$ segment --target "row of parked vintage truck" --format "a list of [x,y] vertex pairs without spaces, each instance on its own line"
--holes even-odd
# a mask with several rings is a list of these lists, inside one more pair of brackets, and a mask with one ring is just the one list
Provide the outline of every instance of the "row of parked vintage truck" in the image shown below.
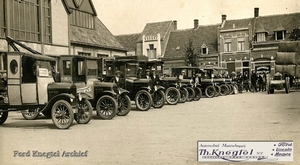
[[[47,117],[51,118],[55,126],[60,129],[68,129],[72,124],[74,119],[78,124],[85,124],[89,122],[93,115],[93,110],[95,110],[100,118],[108,120],[113,118],[117,115],[124,116],[130,113],[132,102],[135,102],[136,108],[142,111],[146,111],[152,108],[162,108],[166,103],[172,105],[189,101],[197,101],[201,99],[203,92],[209,99],[216,96],[230,94],[233,90],[233,84],[224,78],[220,79],[212,79],[213,71],[220,68],[202,69],[195,67],[178,67],[172,69],[173,77],[167,77],[162,75],[163,71],[163,61],[149,61],[138,56],[108,58],[104,60],[96,57],[88,57],[76,55],[62,55],[58,57],[53,57],[41,54],[21,44],[32,53],[25,53],[18,51],[14,44],[10,43],[16,52],[7,52],[6,61],[7,67],[6,71],[1,73],[0,96],[0,124],[5,123],[9,111],[21,111],[24,118],[28,120],[33,120],[37,118],[42,114]],[[205,79],[201,78],[201,75],[205,75]]]

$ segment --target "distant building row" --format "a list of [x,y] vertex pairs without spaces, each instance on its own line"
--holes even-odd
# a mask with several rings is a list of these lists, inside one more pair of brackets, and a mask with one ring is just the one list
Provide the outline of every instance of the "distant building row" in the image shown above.
[[259,71],[263,70],[269,72],[274,72],[276,56],[279,41],[287,40],[293,29],[300,28],[300,13],[265,16],[259,16],[259,8],[254,8],[254,18],[230,20],[226,20],[226,15],[222,15],[222,24],[199,26],[199,20],[194,19],[194,28],[181,30],[177,30],[177,21],[169,21],[153,23],[147,23],[142,33],[123,35],[116,36],[117,40],[121,43],[124,48],[128,50],[127,55],[142,55],[147,56],[150,60],[155,59],[159,59],[165,61],[165,68],[167,73],[168,68],[175,66],[184,65],[184,50],[189,40],[193,41],[194,48],[199,55],[199,63],[200,67],[219,66],[228,68],[229,72],[244,72]]

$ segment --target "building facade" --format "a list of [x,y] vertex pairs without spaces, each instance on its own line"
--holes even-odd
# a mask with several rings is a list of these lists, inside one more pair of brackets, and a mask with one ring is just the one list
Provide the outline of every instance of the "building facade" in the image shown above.
[[[103,56],[126,55],[126,51],[118,42],[101,21],[97,17],[96,11],[91,0],[77,1],[79,0],[0,0],[0,7],[2,8],[0,11],[0,55],[5,56],[6,51],[13,51],[8,45],[5,39],[8,35],[35,50],[42,53],[57,56],[64,54],[75,54],[91,56]],[[3,66],[3,60],[1,62],[1,66]],[[1,59],[6,59],[2,56]],[[1,70],[6,69],[2,67]]]
[[141,33],[134,34],[118,35],[116,37],[123,47],[130,51],[126,54],[130,55],[143,56],[147,57],[150,60],[159,60],[164,57],[164,56],[171,32],[177,29],[177,21],[163,21],[165,22],[161,22],[147,23],[146,25]]
[[226,15],[222,15],[222,25],[219,31],[219,50],[221,66],[228,68],[229,72],[234,71],[244,73],[247,71],[249,73],[253,72],[260,73],[264,72],[273,74],[276,72],[275,69],[276,54],[278,51],[278,44],[282,41],[289,40],[290,35],[293,30],[300,27],[300,13],[285,14],[265,16],[259,16],[259,8],[254,8],[254,17],[245,19],[233,20],[226,20]]

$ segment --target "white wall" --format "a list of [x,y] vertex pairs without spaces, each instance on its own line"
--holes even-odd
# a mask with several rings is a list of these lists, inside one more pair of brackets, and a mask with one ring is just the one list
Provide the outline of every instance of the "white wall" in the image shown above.
[[55,45],[61,45],[68,46],[69,39],[68,36],[68,25],[69,27],[68,20],[68,15],[61,0],[52,0],[51,3],[51,7],[52,27],[52,43]]

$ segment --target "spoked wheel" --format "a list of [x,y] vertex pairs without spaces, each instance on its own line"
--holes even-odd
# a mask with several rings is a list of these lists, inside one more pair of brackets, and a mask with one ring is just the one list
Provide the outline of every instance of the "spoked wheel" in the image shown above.
[[155,92],[154,91],[153,98],[153,107],[156,108],[162,108],[164,105],[166,100],[165,93],[164,94],[163,90],[159,90]]
[[229,91],[228,86],[224,84],[220,85],[220,95],[223,96],[227,95]]
[[118,110],[117,115],[122,116],[126,116],[131,110],[131,101],[128,95],[124,94],[123,94],[119,97],[118,102]]
[[166,100],[169,105],[175,105],[179,102],[180,98],[180,91],[174,87],[170,87],[166,90],[165,94],[166,96]]
[[229,90],[228,95],[234,94],[233,93],[233,86],[231,84],[227,84],[227,86]]
[[186,88],[181,88],[180,91],[180,97],[181,95],[179,103],[185,103],[187,100],[188,92]]
[[193,101],[195,96],[195,92],[193,88],[189,87],[186,87],[186,88],[188,92],[188,96],[186,101],[191,102],[189,101]]
[[214,87],[215,86],[210,86],[212,85],[208,86],[205,88],[205,95],[209,98],[213,98],[216,92],[216,91]]
[[144,111],[146,111],[150,109],[153,103],[153,101],[150,93],[145,90],[141,90],[136,94],[135,99],[136,106],[139,110]]
[[39,115],[39,108],[34,108],[36,109],[32,109],[22,110],[21,112],[23,117],[27,120],[32,120],[36,119]]
[[52,120],[56,127],[60,129],[67,129],[72,125],[74,118],[74,114],[71,106],[67,101],[63,100],[58,100],[53,106],[51,112],[51,114]]
[[202,92],[200,88],[199,87],[195,87],[194,89],[195,93],[194,101],[196,101],[200,100],[202,96]]
[[285,91],[287,94],[290,93],[290,84],[289,77],[286,77],[285,80]]
[[215,85],[214,87],[215,87],[216,92],[214,97],[218,97],[220,95],[221,89],[219,85]]
[[97,102],[96,107],[97,112],[98,116],[102,119],[109,120],[115,117],[115,116],[117,112],[117,104],[116,100],[112,97],[107,95],[100,97]]
[[75,116],[75,121],[79,124],[86,124],[91,120],[93,112],[93,109],[91,104],[88,100],[84,99],[83,100],[79,102],[78,109],[78,113],[77,113],[73,116]]
[[8,112],[0,112],[0,125],[1,125],[6,121],[8,116]]

